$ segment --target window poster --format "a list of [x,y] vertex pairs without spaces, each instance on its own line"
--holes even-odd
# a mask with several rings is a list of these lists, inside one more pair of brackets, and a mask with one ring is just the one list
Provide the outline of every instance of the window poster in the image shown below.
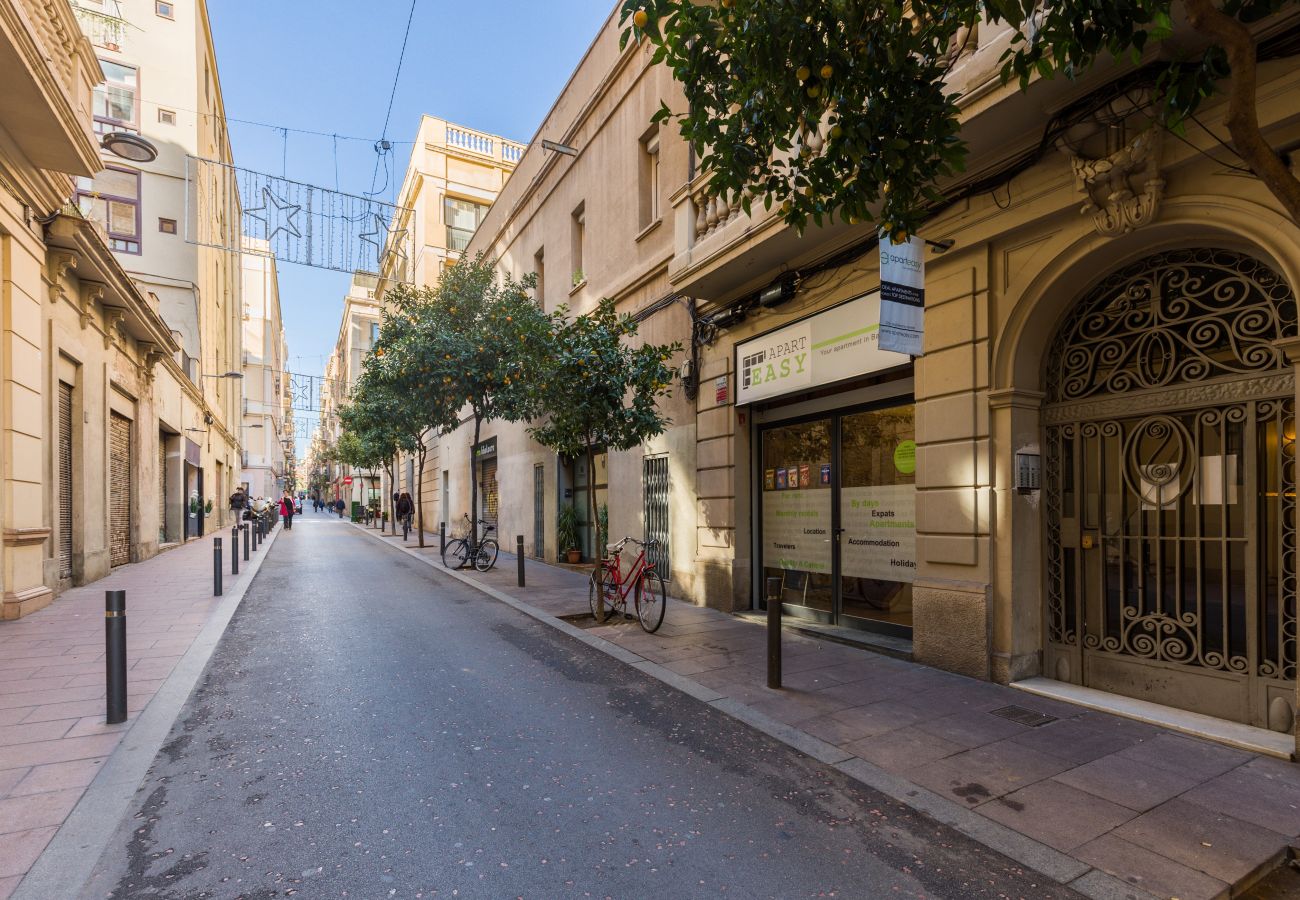
[[831,492],[824,490],[777,491],[762,496],[763,562],[765,567],[828,574],[832,572],[832,545],[830,540]]
[[914,581],[916,564],[915,488],[912,484],[844,487],[841,492],[841,524],[843,528],[841,569],[844,576],[909,583]]
[[787,479],[787,468],[776,468],[775,489],[779,491],[787,489],[788,480]]

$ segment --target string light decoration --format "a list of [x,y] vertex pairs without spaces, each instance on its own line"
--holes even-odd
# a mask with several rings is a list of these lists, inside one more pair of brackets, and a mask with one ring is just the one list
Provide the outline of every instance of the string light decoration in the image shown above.
[[[278,261],[343,272],[378,274],[381,262],[391,253],[396,272],[412,257],[412,237],[408,229],[395,224],[409,220],[410,210],[370,197],[349,194],[190,155],[186,162],[187,199],[185,241],[234,253],[251,252],[273,257]],[[250,250],[242,240],[244,235],[266,241]]]

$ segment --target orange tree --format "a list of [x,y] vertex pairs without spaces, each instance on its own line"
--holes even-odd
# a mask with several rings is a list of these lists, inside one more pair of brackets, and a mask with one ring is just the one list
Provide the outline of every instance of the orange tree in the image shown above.
[[[1300,223],[1300,185],[1284,158],[1264,140],[1257,117],[1256,72],[1261,53],[1250,24],[1296,6],[1296,0],[1111,0],[823,0],[623,0],[624,41],[642,35],[655,46],[654,59],[670,66],[689,103],[684,113],[662,106],[655,120],[677,120],[714,192],[739,198],[748,213],[750,190],[766,204],[779,203],[783,217],[797,228],[835,216],[848,221],[873,221],[896,238],[911,232],[948,198],[935,185],[962,170],[966,154],[956,96],[943,82],[962,42],[984,20],[1012,25],[1018,31],[1002,59],[1001,79],[1027,89],[1033,77],[1074,77],[1117,65],[1116,60],[1142,61],[1144,53],[1164,43],[1141,74],[1151,95],[1150,118],[1178,132],[1212,94],[1225,94],[1224,119],[1233,150]],[[821,126],[829,132],[825,148],[817,154],[803,152],[795,141],[802,128]],[[1174,42],[1176,18],[1188,22]]]
[[528,293],[536,283],[532,274],[520,280],[498,275],[492,262],[480,254],[473,259],[463,259],[443,273],[436,287],[428,289],[403,288],[391,295],[399,316],[404,316],[412,332],[407,353],[419,374],[420,390],[440,397],[429,406],[428,422],[443,434],[458,427],[464,410],[473,424],[473,443],[469,459],[471,494],[471,546],[477,542],[479,505],[476,455],[483,424],[494,420],[527,421],[541,409],[540,374],[545,364],[553,323]]
[[[614,300],[606,298],[591,312],[569,319],[567,307],[561,306],[554,317],[543,379],[536,387],[546,418],[528,430],[535,440],[556,452],[573,457],[582,456],[588,473],[588,521],[594,526],[597,520],[595,489],[595,455],[598,450],[628,450],[663,432],[670,422],[660,409],[660,401],[669,397],[672,374],[667,361],[682,350],[681,345],[631,344],[637,333],[637,323],[631,316],[617,313]],[[603,548],[596,548],[598,558]]]

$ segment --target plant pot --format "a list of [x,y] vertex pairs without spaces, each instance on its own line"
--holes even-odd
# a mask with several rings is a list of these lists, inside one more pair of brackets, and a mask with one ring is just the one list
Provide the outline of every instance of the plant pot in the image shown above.
[[566,552],[566,559],[569,564],[578,564],[581,560],[581,551],[576,549],[571,549]]

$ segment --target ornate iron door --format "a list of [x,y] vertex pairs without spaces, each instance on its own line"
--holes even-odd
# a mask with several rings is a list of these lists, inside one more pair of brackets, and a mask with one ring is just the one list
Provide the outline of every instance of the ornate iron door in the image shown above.
[[1273,342],[1295,331],[1295,299],[1273,272],[1250,258],[1217,250],[1162,254],[1117,273],[1086,297],[1058,336],[1049,361],[1046,442],[1046,671],[1059,679],[1250,724],[1288,731],[1292,723],[1296,657],[1295,382]]

